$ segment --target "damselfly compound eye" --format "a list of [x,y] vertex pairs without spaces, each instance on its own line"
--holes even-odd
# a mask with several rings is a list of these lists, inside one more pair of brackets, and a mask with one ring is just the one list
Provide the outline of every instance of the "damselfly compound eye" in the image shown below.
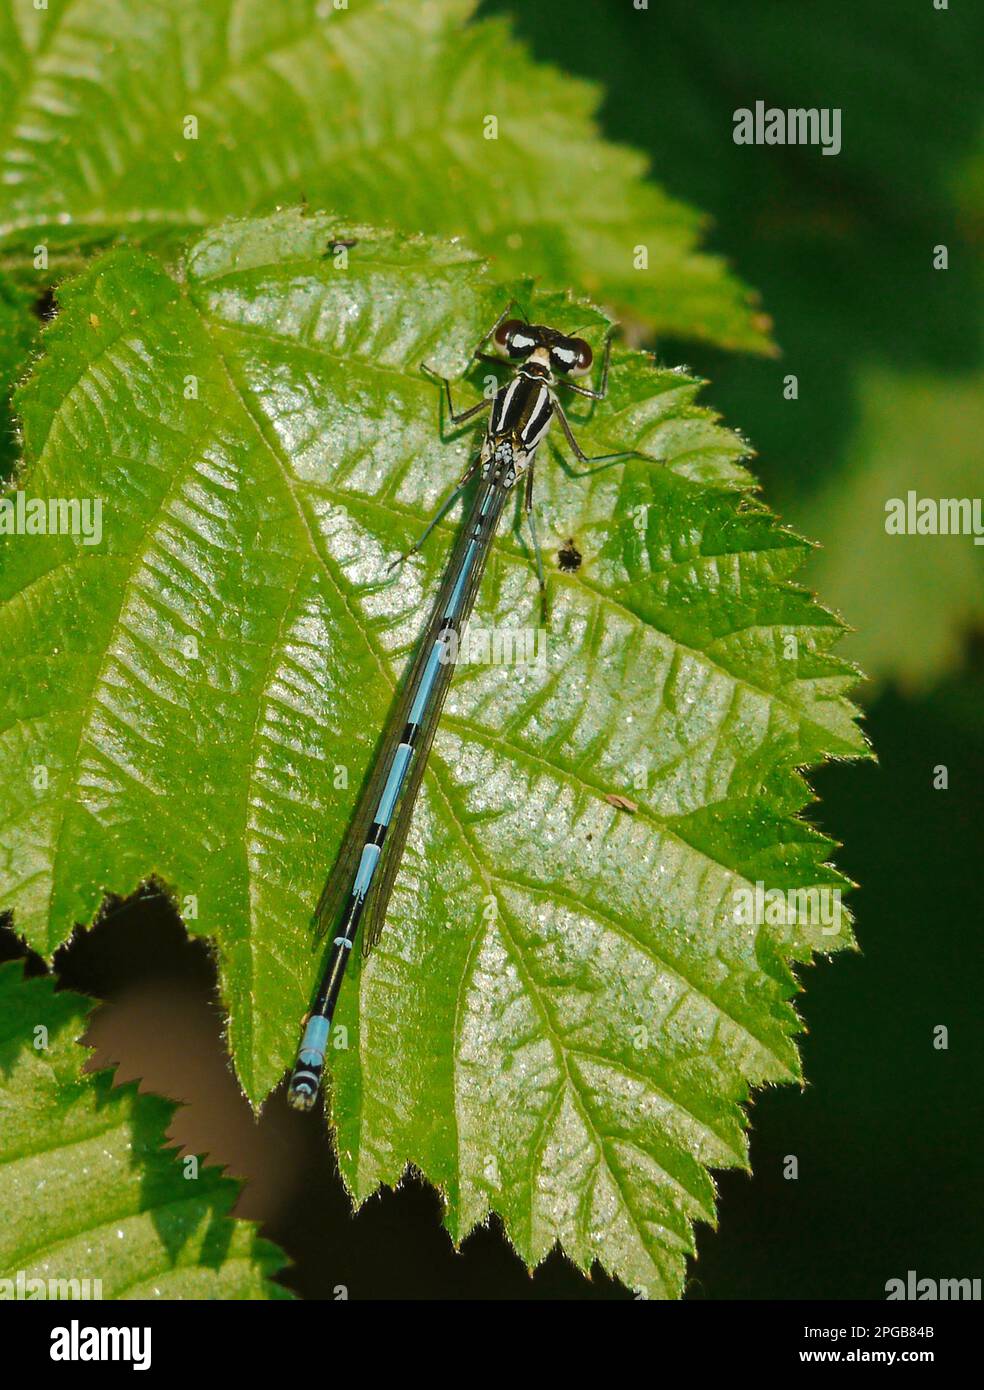
[[575,365],[571,368],[571,376],[582,376],[590,370],[593,362],[593,351],[587,342],[581,339],[576,338],[571,340],[572,345],[576,352],[577,358]]
[[536,340],[531,332],[528,324],[519,320],[507,320],[496,329],[494,336],[495,346],[500,352],[514,359],[518,359],[527,356],[536,345]]
[[563,339],[550,349],[551,366],[557,372],[572,376],[581,375],[590,368],[593,358],[589,345],[580,338]]

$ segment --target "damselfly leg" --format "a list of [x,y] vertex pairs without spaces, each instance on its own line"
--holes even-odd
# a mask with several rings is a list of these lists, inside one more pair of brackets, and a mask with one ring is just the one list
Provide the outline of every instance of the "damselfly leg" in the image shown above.
[[[632,457],[645,458],[645,455],[635,450],[625,450],[607,454],[589,456],[584,453],[573,432],[566,414],[559,401],[555,401],[555,410],[566,438],[577,460],[585,464],[600,464],[606,467],[624,459]],[[606,338],[602,364],[600,383],[597,389],[587,387],[575,382],[561,379],[556,383],[566,389],[593,400],[603,400],[607,397],[609,369],[612,344],[612,332]],[[588,476],[590,472],[602,471],[593,468],[587,472],[569,469],[570,476]]]
[[427,364],[423,363],[420,368],[429,376],[443,384],[447,402],[450,421],[456,426],[465,423],[491,407],[492,397],[485,397],[475,405],[460,412],[455,412],[450,380],[437,372]]
[[[475,405],[460,412],[456,412],[453,400],[450,380],[425,363],[421,363],[421,368],[426,374],[443,384],[450,420],[455,425],[463,424],[491,407],[493,397],[485,397]],[[501,366],[501,358],[491,358],[480,352],[482,344],[494,335],[513,307],[521,308],[516,300],[512,299],[500,313],[492,325],[479,339],[471,355],[471,360],[490,360]]]
[[[624,450],[606,454],[591,456],[585,454],[574,435],[565,413],[559,402],[555,402],[555,411],[565,436],[575,456],[580,463],[608,466],[622,460],[633,457],[643,458],[648,457],[636,450]],[[574,470],[567,468],[571,476],[586,476],[601,469]]]
[[387,567],[387,573],[400,566],[411,556],[418,552],[434,529],[462,494],[479,467],[479,459],[476,458],[459,480],[454,489],[433,515],[421,533],[408,550],[397,556]]
[[547,590],[542,555],[536,528],[534,505],[534,465],[532,461],[528,467],[525,491],[524,505],[533,547],[539,586],[541,605],[541,621],[546,625],[548,617]]
[[[476,458],[459,480],[453,491],[432,517],[421,534],[409,549],[398,556],[387,568],[387,573],[401,565],[412,555],[418,552],[432,531],[458,499],[479,466],[480,458]],[[425,363],[421,363],[421,370],[426,374],[443,385],[450,421],[455,427],[464,424],[491,408],[493,397],[485,397],[474,405],[459,412],[455,408],[450,380]],[[504,319],[515,301],[511,302],[501,313],[489,331],[479,341],[479,345],[492,335]],[[477,349],[472,358],[479,356]]]

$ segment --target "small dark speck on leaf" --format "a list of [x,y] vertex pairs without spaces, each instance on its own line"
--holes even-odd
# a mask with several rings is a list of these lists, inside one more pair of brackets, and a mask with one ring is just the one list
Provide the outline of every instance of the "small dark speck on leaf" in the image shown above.
[[569,539],[558,553],[558,565],[562,572],[572,573],[581,567],[582,556],[573,539]]
[[350,239],[340,239],[332,239],[328,241],[324,255],[326,256],[334,254],[338,249],[350,249],[358,244],[358,239],[354,238]]

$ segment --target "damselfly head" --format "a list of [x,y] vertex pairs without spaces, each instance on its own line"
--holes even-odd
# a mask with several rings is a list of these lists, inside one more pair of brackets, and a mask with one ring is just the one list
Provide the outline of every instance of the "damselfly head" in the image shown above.
[[539,349],[548,356],[551,370],[561,374],[575,377],[586,374],[592,365],[593,355],[590,346],[583,339],[565,336],[558,331],[545,325],[530,324],[519,320],[506,320],[494,332],[494,342],[497,350],[512,361],[524,361]]

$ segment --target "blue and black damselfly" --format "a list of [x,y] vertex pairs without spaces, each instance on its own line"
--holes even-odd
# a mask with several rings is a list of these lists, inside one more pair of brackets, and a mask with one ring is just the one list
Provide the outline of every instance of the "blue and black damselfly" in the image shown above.
[[490,408],[490,421],[479,453],[411,549],[393,563],[397,565],[414,553],[477,475],[475,495],[451,557],[416,658],[391,715],[376,762],[337,861],[316,907],[314,922],[319,937],[334,932],[330,953],[305,1029],[289,1084],[288,1103],[306,1111],[314,1105],[323,1072],[332,1018],[347,964],[361,924],[366,955],[379,939],[432,743],[453,673],[461,637],[476,597],[490,548],[508,496],[518,480],[525,477],[525,505],[541,592],[545,595],[545,579],[533,508],[534,457],[555,416],[578,463],[604,466],[637,454],[633,449],[588,458],[578,444],[556,392],[560,386],[583,396],[602,400],[607,392],[611,336],[606,341],[598,390],[574,382],[592,367],[593,353],[587,342],[549,327],[507,317],[509,307],[478,346],[492,338],[498,357],[476,350],[477,360],[516,363],[514,376],[492,396],[456,414],[449,380],[423,368],[444,386],[451,422],[458,427]]

